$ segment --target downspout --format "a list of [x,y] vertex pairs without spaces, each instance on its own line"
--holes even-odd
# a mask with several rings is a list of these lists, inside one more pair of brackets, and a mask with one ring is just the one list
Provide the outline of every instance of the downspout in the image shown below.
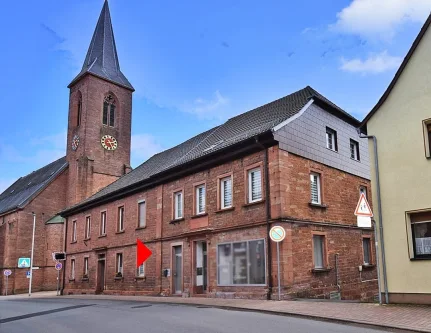
[[270,223],[271,218],[270,205],[270,190],[269,173],[268,154],[268,150],[259,140],[257,136],[255,139],[257,144],[263,148],[264,152],[264,167],[265,189],[265,199],[266,217],[267,235],[266,239],[268,240],[266,245],[268,254],[268,261],[267,265],[268,269],[267,277],[268,285],[267,300],[271,300],[272,290],[273,286],[272,281],[272,253],[271,244],[269,241],[269,234],[271,226]]
[[[385,303],[389,305],[388,296],[388,292],[387,275],[386,264],[385,249],[383,233],[383,220],[382,213],[381,194],[380,183],[379,170],[378,155],[377,144],[377,140],[376,136],[372,135],[368,136],[362,135],[359,132],[359,137],[362,138],[373,139],[373,145],[375,165],[376,180],[377,198],[378,211],[379,221],[380,246],[381,250],[383,271],[384,288],[385,296]],[[379,293],[380,295],[380,288]]]
[[[67,252],[66,249],[67,245],[67,235],[68,217],[66,217],[65,220],[64,225],[65,229],[64,231],[63,250],[66,254]],[[66,259],[64,262],[62,275],[63,275],[62,287],[61,292],[60,294],[63,295],[64,290],[65,286],[66,268],[67,258],[67,254],[66,255]]]

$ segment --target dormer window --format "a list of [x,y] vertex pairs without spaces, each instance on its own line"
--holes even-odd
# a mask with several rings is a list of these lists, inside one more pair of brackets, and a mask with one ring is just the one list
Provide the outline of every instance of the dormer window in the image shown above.
[[115,101],[114,97],[110,94],[105,97],[103,107],[103,125],[105,125],[113,127],[115,126],[115,110],[116,108]]

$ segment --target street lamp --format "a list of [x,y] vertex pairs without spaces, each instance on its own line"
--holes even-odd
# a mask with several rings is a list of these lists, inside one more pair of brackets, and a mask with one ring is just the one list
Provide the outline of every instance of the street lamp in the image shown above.
[[30,266],[30,270],[29,289],[29,296],[31,296],[32,282],[33,261],[34,253],[34,249],[35,231],[36,219],[36,215],[33,211],[32,213],[33,217],[33,223],[32,240],[31,255]]

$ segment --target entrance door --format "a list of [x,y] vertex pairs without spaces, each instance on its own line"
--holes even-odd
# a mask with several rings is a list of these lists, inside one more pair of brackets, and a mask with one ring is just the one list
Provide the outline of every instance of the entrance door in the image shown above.
[[196,267],[195,276],[195,287],[196,285],[195,292],[198,294],[205,293],[207,289],[207,243],[203,241],[196,242],[195,253],[196,253],[195,258]]
[[97,280],[96,293],[102,293],[105,287],[105,255],[99,255],[97,271]]
[[173,290],[175,294],[182,294],[182,246],[174,246],[173,249]]

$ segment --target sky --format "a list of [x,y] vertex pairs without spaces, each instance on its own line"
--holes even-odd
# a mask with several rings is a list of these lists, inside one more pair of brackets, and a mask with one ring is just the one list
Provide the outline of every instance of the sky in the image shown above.
[[[289,94],[308,85],[360,120],[370,111],[387,87],[431,10],[431,0],[304,0],[300,1],[270,0],[176,1],[109,0],[110,9],[121,69],[136,90],[133,96],[132,142],[132,167],[136,167],[154,154],[171,147],[234,116]],[[81,69],[104,0],[39,0],[35,1],[9,1],[2,4],[2,19],[0,23],[0,34],[2,38],[0,94],[0,112],[2,123],[0,134],[0,193],[17,179],[65,155],[69,90],[67,86]]]

